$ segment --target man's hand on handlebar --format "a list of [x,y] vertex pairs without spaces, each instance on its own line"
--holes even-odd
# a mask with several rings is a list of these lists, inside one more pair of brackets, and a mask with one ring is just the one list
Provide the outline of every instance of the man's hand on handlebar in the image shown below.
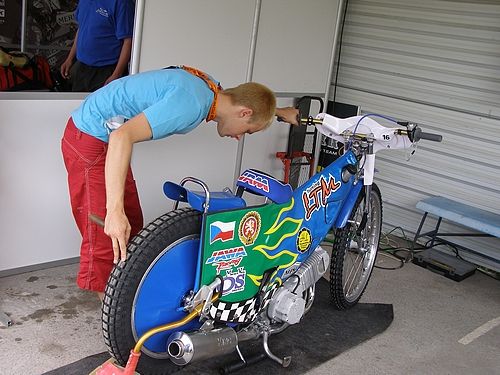
[[291,107],[285,107],[281,108],[276,108],[275,114],[277,117],[279,122],[280,121],[289,123],[293,125],[299,125],[299,120],[298,122],[299,115],[299,111],[297,108]]

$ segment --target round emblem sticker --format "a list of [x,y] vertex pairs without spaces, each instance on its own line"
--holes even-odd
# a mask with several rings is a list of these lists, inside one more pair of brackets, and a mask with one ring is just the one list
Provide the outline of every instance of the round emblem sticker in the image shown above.
[[247,213],[242,219],[240,223],[238,232],[240,240],[244,245],[248,246],[253,244],[259,233],[261,225],[261,219],[259,214],[255,211],[251,211]]
[[310,247],[312,242],[312,238],[311,233],[308,228],[302,228],[299,232],[297,238],[297,249],[302,253],[308,251]]

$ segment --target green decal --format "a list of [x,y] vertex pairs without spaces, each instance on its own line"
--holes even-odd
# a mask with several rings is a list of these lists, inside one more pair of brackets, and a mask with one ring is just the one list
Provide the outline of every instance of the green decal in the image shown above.
[[209,214],[205,222],[203,248],[203,260],[201,278],[201,284],[210,284],[218,274],[224,278],[224,290],[221,300],[227,302],[234,302],[252,298],[259,290],[264,272],[274,270],[270,280],[275,280],[277,271],[292,266],[296,261],[299,254],[297,250],[297,235],[303,221],[294,209],[294,199],[280,206],[275,204]]

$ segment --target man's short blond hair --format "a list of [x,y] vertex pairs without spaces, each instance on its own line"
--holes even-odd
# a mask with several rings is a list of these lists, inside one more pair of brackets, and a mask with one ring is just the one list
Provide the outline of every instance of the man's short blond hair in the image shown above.
[[263,85],[255,82],[248,82],[222,91],[223,94],[229,97],[233,105],[241,105],[246,107],[252,109],[253,113],[250,121],[255,124],[262,124],[265,129],[272,123],[276,108],[276,99],[274,94],[270,89]]

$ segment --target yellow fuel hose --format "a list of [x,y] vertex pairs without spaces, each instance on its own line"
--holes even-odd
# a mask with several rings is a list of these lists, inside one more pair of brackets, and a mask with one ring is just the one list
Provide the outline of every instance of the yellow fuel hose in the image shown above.
[[[148,331],[140,337],[135,346],[133,350],[136,353],[140,353],[142,347],[147,339],[156,334],[165,331],[176,328],[185,324],[192,320],[196,317],[200,315],[202,309],[205,303],[203,302],[196,306],[187,316],[182,319],[178,321],[167,324],[153,328]],[[211,303],[215,302],[219,297],[219,293],[216,293],[212,298]]]

